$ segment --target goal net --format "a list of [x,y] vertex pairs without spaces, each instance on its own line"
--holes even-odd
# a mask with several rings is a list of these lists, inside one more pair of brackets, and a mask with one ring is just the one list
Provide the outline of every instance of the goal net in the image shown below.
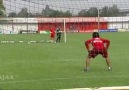
[[[1,33],[48,33],[49,31],[48,37],[50,34],[49,29],[52,27],[55,31],[57,27],[61,27],[63,34],[64,35],[62,41],[66,42],[66,32],[70,33],[91,32],[97,31],[102,32],[111,32],[124,31],[128,31],[129,29],[129,5],[128,0],[5,0],[1,1],[1,6],[0,10],[1,16],[1,22],[0,20],[1,26],[0,24]],[[2,20],[2,18],[4,20],[4,24]]]

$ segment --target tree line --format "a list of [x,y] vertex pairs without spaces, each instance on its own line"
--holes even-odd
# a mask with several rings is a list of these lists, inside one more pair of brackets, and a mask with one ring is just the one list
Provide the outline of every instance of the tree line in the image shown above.
[[1,17],[5,16],[5,12],[4,14],[5,8],[3,4],[3,0],[0,0],[0,17]]
[[64,11],[55,10],[49,7],[49,5],[46,5],[45,9],[41,9],[43,10],[39,13],[40,12],[36,13],[29,12],[27,8],[22,8],[18,13],[14,12],[11,12],[7,15],[4,13],[5,9],[4,5],[2,4],[2,0],[0,2],[0,16],[13,17],[70,17],[74,16],[89,17],[96,17],[98,16],[98,12],[99,12],[99,16],[104,17],[112,17],[121,16],[122,14],[120,12],[119,7],[118,9],[117,5],[114,5],[110,7],[106,6],[105,6],[101,9],[96,8],[98,7],[92,7],[88,9],[84,9],[78,12],[78,14],[74,15],[73,14],[73,13],[68,10],[64,12]]

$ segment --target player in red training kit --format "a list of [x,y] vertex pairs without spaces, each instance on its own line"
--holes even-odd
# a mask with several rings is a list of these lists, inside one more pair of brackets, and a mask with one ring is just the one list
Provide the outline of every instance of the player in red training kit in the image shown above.
[[[99,33],[97,32],[93,32],[92,37],[92,38],[86,41],[85,42],[86,49],[88,50],[88,55],[86,59],[86,68],[83,70],[86,72],[90,71],[89,70],[90,64],[90,60],[91,58],[95,58],[98,54],[101,54],[106,60],[106,61],[108,68],[109,72],[111,69],[110,62],[108,54],[108,51],[107,51],[109,47],[110,43],[111,42],[107,39],[104,39],[99,37]],[[91,47],[92,45],[92,49]]]
[[50,28],[50,36],[51,42],[56,40],[54,40],[55,38],[55,30],[52,28]]

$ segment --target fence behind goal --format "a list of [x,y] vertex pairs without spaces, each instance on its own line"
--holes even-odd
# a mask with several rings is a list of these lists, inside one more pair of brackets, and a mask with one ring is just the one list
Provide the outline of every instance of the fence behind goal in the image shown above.
[[[123,18],[128,17],[129,13],[129,7],[128,0],[116,0],[112,1],[98,0],[54,0],[56,1],[50,0],[3,0],[4,8],[5,6],[4,12],[6,17],[15,18],[42,18],[42,20],[45,19],[49,22],[50,21],[45,18],[51,19],[49,18],[67,18],[76,17],[71,19],[65,24],[69,24],[65,26],[67,30],[72,30],[86,31],[97,29],[115,29],[120,28],[124,29],[125,27],[125,22],[127,23],[126,28],[126,29],[129,28],[128,22],[129,24],[129,19],[124,20],[126,19]],[[123,26],[117,26],[116,21],[118,24],[118,22]],[[102,18],[105,17],[114,17],[109,19]],[[49,24],[50,27],[53,24]],[[86,17],[84,18],[79,18],[81,17]],[[120,17],[118,18],[113,18],[115,17]],[[57,25],[53,26],[56,27],[56,26]],[[45,29],[45,27],[43,28]],[[86,18],[88,19],[85,19]],[[120,18],[122,19],[119,19]],[[69,25],[70,24],[72,25]]]
[[[23,33],[31,33],[36,31],[39,33],[46,30],[49,30],[50,27],[53,27],[55,29],[60,26],[62,30],[68,32],[88,32],[99,31],[99,30],[104,32],[117,31],[128,31],[129,27],[129,7],[128,0],[116,0],[112,1],[98,0],[54,0],[56,1],[50,0],[3,0],[3,7],[5,7],[1,10],[3,13],[2,18],[8,18],[8,23],[6,26],[5,24],[0,26],[3,29],[6,29],[8,33],[9,31],[7,30],[17,31],[15,32],[23,31]],[[66,43],[66,34],[64,34],[64,40]],[[3,23],[3,21],[0,22]],[[5,30],[3,31],[6,32]]]

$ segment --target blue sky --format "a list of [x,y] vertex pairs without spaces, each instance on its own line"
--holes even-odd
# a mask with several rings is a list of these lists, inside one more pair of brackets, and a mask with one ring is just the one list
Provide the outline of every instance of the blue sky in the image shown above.
[[69,11],[75,14],[77,13],[82,9],[89,9],[90,7],[94,7],[101,8],[105,6],[113,6],[111,5],[115,4],[119,7],[117,8],[124,9],[129,9],[129,0],[28,0],[28,2],[26,2],[23,0],[3,0],[4,2],[4,4],[6,8],[6,13],[14,12],[18,12],[22,9],[21,8],[25,7],[28,8],[29,11],[34,13],[38,12],[41,12],[43,8],[45,8],[46,5],[49,5],[51,9],[52,8],[56,10],[60,10],[62,11],[71,10]]

